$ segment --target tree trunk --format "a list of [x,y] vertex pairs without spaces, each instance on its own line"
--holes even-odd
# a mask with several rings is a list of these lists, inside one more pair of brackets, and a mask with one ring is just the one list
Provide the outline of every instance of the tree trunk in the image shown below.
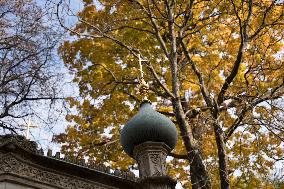
[[224,139],[224,135],[222,130],[219,126],[218,123],[214,123],[214,129],[216,140],[218,152],[219,164],[219,170],[221,185],[221,189],[229,189],[229,182],[227,166],[227,158]]
[[166,2],[166,6],[168,14],[168,18],[170,41],[171,41],[169,58],[171,70],[172,82],[172,91],[175,97],[172,99],[172,103],[175,110],[175,114],[181,133],[182,138],[185,146],[190,164],[190,172],[192,187],[194,189],[198,189],[202,188],[207,189],[211,188],[211,185],[209,177],[204,164],[203,163],[200,152],[195,146],[193,141],[194,141],[193,137],[192,132],[188,132],[188,129],[190,129],[185,113],[182,106],[180,94],[180,88],[179,71],[177,61],[178,57],[176,35],[174,22],[175,18],[173,14],[174,3],[170,4],[171,3]]
[[211,188],[211,184],[210,179],[204,164],[201,158],[201,155],[199,150],[193,150],[193,153],[190,153],[189,156],[190,157],[189,160],[191,162],[190,167],[190,173],[192,189],[207,189]]
[[179,127],[183,141],[184,144],[187,152],[189,163],[190,161],[190,175],[191,179],[192,189],[210,189],[211,187],[211,182],[208,173],[204,164],[202,160],[201,154],[199,149],[194,145],[193,138],[192,134],[188,131],[189,126],[183,111],[181,103],[178,99],[177,101],[172,104],[174,104],[175,112]]

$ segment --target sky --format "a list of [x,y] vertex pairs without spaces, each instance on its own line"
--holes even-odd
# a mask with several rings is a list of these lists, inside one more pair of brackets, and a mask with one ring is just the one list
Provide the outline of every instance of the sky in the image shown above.
[[[40,147],[47,151],[47,149],[52,149],[54,153],[60,150],[60,145],[51,141],[54,135],[64,132],[66,128],[69,123],[65,120],[65,116],[67,112],[63,108],[61,103],[58,103],[57,108],[58,110],[62,109],[62,114],[60,115],[57,114],[58,118],[56,122],[51,125],[45,125],[39,120],[32,117],[28,117],[24,120],[26,121],[21,124],[26,125],[29,119],[31,119],[32,124],[38,126],[30,129],[30,140],[36,141]],[[56,71],[62,75],[63,80],[59,84],[62,92],[63,92],[62,96],[67,97],[72,96],[74,97],[79,96],[78,87],[76,84],[72,83],[73,76],[69,72],[58,55],[55,54],[54,59],[57,63],[58,67]],[[82,9],[83,7],[81,0],[72,0],[72,9],[76,12]],[[37,107],[38,112],[42,117],[46,117],[46,104],[41,106]],[[55,0],[50,0],[51,4],[47,5],[52,8],[48,10],[54,15],[55,8],[53,5],[59,1]],[[68,17],[64,17],[67,24],[71,26],[77,21]],[[36,0],[37,3],[44,8],[46,8],[46,0]],[[58,24],[55,20],[51,19],[52,21],[48,22],[48,24],[54,24],[56,29]],[[62,41],[69,39],[67,34],[66,36],[63,36]],[[21,134],[26,135],[26,130],[23,130]],[[75,111],[72,108],[71,111]]]

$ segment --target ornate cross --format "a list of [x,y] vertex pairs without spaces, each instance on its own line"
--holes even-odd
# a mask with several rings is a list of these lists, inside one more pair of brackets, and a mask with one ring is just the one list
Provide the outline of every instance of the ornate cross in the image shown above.
[[148,100],[147,96],[148,96],[149,89],[149,85],[148,84],[145,80],[144,78],[144,74],[142,64],[143,62],[147,62],[149,60],[143,59],[142,59],[140,54],[138,54],[139,63],[140,79],[139,84],[140,82],[139,87],[140,94],[142,95],[142,101],[147,100]]
[[143,59],[142,59],[140,54],[138,54],[139,64],[139,68],[141,80],[144,80],[144,74],[142,64],[143,62],[147,62],[149,60]]

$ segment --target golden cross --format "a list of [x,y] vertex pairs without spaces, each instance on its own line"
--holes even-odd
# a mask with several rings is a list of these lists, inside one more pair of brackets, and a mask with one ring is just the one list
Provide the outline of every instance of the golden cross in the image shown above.
[[143,59],[142,59],[140,54],[138,54],[139,63],[139,67],[140,75],[141,79],[144,80],[144,74],[142,64],[142,62],[146,62],[149,60]]
[[144,59],[144,60],[142,59],[140,54],[138,54],[139,64],[140,78],[141,76],[139,83],[140,83],[139,85],[139,89],[140,93],[142,96],[142,100],[148,100],[147,96],[148,96],[149,89],[149,85],[147,83],[144,79],[144,74],[142,64],[142,62],[146,62],[149,60]]

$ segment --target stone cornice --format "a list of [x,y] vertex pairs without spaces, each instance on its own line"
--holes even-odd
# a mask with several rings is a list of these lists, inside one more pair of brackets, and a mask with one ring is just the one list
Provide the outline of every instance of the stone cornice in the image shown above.
[[[81,160],[75,162],[71,161],[66,158],[60,158],[57,152],[55,156],[44,156],[43,151],[38,149],[36,143],[25,139],[24,137],[16,135],[6,135],[4,136],[0,136],[0,174],[13,174],[17,176],[22,176],[33,177],[31,170],[36,173],[34,177],[36,182],[45,182],[44,178],[49,179],[60,180],[57,184],[59,188],[62,181],[66,186],[70,180],[70,183],[75,183],[79,182],[81,187],[77,184],[72,184],[77,187],[64,187],[70,189],[91,189],[95,188],[87,184],[96,181],[95,185],[98,189],[105,188],[137,188],[138,184],[137,179],[133,175],[128,172],[122,172],[117,170],[112,173],[110,172],[110,168],[100,165],[88,164]],[[2,169],[9,169],[10,166],[10,171],[4,170]],[[67,176],[63,176],[66,172]],[[41,177],[40,175],[46,175]],[[22,171],[23,175],[20,174]]]

